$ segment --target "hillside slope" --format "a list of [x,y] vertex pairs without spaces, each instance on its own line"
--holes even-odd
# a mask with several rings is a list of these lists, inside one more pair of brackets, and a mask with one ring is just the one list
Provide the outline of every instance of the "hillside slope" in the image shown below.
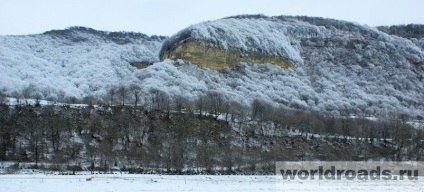
[[[373,28],[350,22],[319,18],[303,17],[250,15],[232,17],[196,24],[184,29],[167,39],[155,36],[149,37],[141,34],[101,32],[85,28],[75,28],[59,31],[52,31],[37,35],[0,37],[0,90],[12,96],[13,91],[24,92],[29,89],[48,99],[58,99],[66,97],[82,98],[91,95],[103,103],[108,103],[108,92],[113,89],[117,90],[116,85],[125,86],[136,84],[141,85],[140,102],[145,106],[159,105],[155,97],[169,97],[166,108],[175,107],[189,108],[209,93],[218,93],[228,103],[236,104],[248,109],[255,100],[277,106],[316,111],[331,115],[349,114],[378,116],[379,115],[389,116],[402,114],[421,119],[424,115],[424,54],[422,46],[424,40],[417,35],[406,38],[386,33]],[[236,49],[242,53],[260,53],[256,56],[266,55],[270,58],[275,57],[290,63],[286,69],[269,64],[243,62],[218,70],[211,70],[200,61],[165,60],[159,63],[160,55],[180,44],[187,39],[193,39],[208,43],[208,47],[224,50]],[[138,70],[129,63],[149,62],[154,64],[146,68]],[[186,99],[185,106],[180,105],[181,98]],[[122,98],[122,102],[131,100],[131,98]],[[130,93],[123,96],[131,97]]]
[[[102,107],[76,107],[52,105],[40,107],[32,106],[8,106],[0,105],[0,123],[3,127],[0,138],[0,173],[5,166],[7,173],[13,173],[21,169],[37,169],[61,171],[78,171],[87,170],[103,172],[116,171],[128,171],[132,173],[161,173],[196,174],[207,173],[270,174],[274,173],[275,161],[314,161],[318,160],[329,161],[379,161],[384,160],[391,161],[411,159],[419,160],[423,158],[423,145],[416,141],[423,139],[423,132],[417,131],[399,122],[388,123],[371,121],[364,119],[353,119],[348,122],[352,129],[352,136],[339,136],[330,134],[343,133],[339,126],[346,120],[341,119],[325,120],[311,113],[292,113],[287,111],[274,122],[234,121],[229,122],[218,120],[211,116],[200,116],[196,114],[174,112],[170,115],[159,111],[147,111],[139,107],[126,106]],[[295,129],[307,121],[318,121],[324,125],[302,130]],[[311,134],[312,130],[321,134]]]
[[[209,42],[208,46],[218,47],[224,51],[234,47],[246,51],[254,51],[287,58],[294,64],[288,69],[283,69],[267,65],[242,65],[228,71],[217,73],[216,83],[205,83],[212,89],[224,92],[229,97],[250,102],[255,98],[273,102],[296,108],[339,113],[341,111],[348,113],[375,115],[377,113],[404,113],[422,116],[424,109],[423,73],[424,53],[419,43],[424,39],[411,40],[379,31],[377,29],[349,22],[319,18],[282,16],[276,17],[268,17],[260,15],[232,17],[200,23],[186,28],[167,40],[162,48],[162,54],[189,39],[193,39],[205,42]],[[198,82],[207,81],[212,77],[194,73]]]
[[39,91],[41,95],[47,98],[68,97],[72,97],[81,98],[88,95],[103,95],[107,87],[123,81],[127,81],[131,80],[130,74],[134,72],[137,68],[131,66],[130,63],[142,62],[153,63],[159,61],[158,57],[158,53],[165,37],[153,36],[150,37],[141,33],[123,32],[105,32],[83,27],[72,27],[64,30],[54,30],[46,32],[42,34],[19,36],[0,36],[0,90],[5,89],[8,94],[14,91],[22,92],[23,89],[30,87],[31,89]]

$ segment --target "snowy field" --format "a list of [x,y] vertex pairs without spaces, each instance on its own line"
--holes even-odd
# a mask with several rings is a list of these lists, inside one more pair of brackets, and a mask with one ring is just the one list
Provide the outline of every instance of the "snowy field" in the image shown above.
[[89,175],[80,175],[68,176],[39,174],[31,175],[20,175],[0,175],[0,181],[1,191],[13,192],[17,191],[34,192],[40,191],[47,192],[53,191],[70,192],[84,191],[97,192],[109,192],[123,191],[127,192],[140,191],[297,191],[341,191],[345,192],[350,191],[424,191],[423,177],[416,181],[314,181],[280,181],[274,176],[227,176],[193,175],[188,176],[178,175],[130,175],[126,174],[122,175],[118,174],[112,175],[95,175],[89,182],[87,179],[93,177]]

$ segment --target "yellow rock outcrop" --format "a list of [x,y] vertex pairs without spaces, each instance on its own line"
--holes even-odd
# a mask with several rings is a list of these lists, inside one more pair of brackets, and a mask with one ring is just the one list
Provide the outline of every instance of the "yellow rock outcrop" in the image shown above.
[[170,59],[181,59],[186,62],[190,62],[203,67],[207,67],[213,69],[222,69],[226,67],[234,68],[237,64],[241,62],[262,64],[267,63],[279,66],[283,68],[286,68],[292,65],[289,60],[280,56],[276,56],[264,53],[258,52],[248,51],[244,51],[238,48],[228,48],[227,50],[219,48],[211,43],[201,40],[191,39],[187,39],[168,49],[163,51],[161,56],[161,60]]

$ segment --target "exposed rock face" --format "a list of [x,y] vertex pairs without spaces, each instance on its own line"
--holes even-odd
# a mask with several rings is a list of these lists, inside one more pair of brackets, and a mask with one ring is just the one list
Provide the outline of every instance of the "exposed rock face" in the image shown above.
[[226,67],[234,68],[238,63],[242,62],[251,63],[267,63],[275,65],[284,68],[291,66],[291,62],[287,59],[283,57],[259,52],[251,51],[244,51],[238,48],[228,48],[227,50],[219,48],[211,43],[203,40],[198,40],[191,38],[182,41],[164,51],[161,56],[161,60],[170,59],[183,59],[184,61],[193,63],[203,67],[206,67],[214,69],[222,69]]

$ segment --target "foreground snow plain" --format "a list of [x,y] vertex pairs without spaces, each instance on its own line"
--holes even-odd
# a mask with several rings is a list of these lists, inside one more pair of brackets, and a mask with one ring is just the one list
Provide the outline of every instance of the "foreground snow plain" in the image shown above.
[[[91,191],[89,192],[124,191],[128,192],[139,191],[345,191],[424,191],[424,186],[423,177],[413,181],[310,181],[283,181],[275,176],[255,176],[249,175],[241,176],[219,175],[141,175],[119,174],[97,175],[71,175],[21,174],[15,175],[0,175],[0,181],[1,191],[16,192],[20,191],[24,192],[29,191],[60,192]],[[92,178],[89,182],[86,180]]]

